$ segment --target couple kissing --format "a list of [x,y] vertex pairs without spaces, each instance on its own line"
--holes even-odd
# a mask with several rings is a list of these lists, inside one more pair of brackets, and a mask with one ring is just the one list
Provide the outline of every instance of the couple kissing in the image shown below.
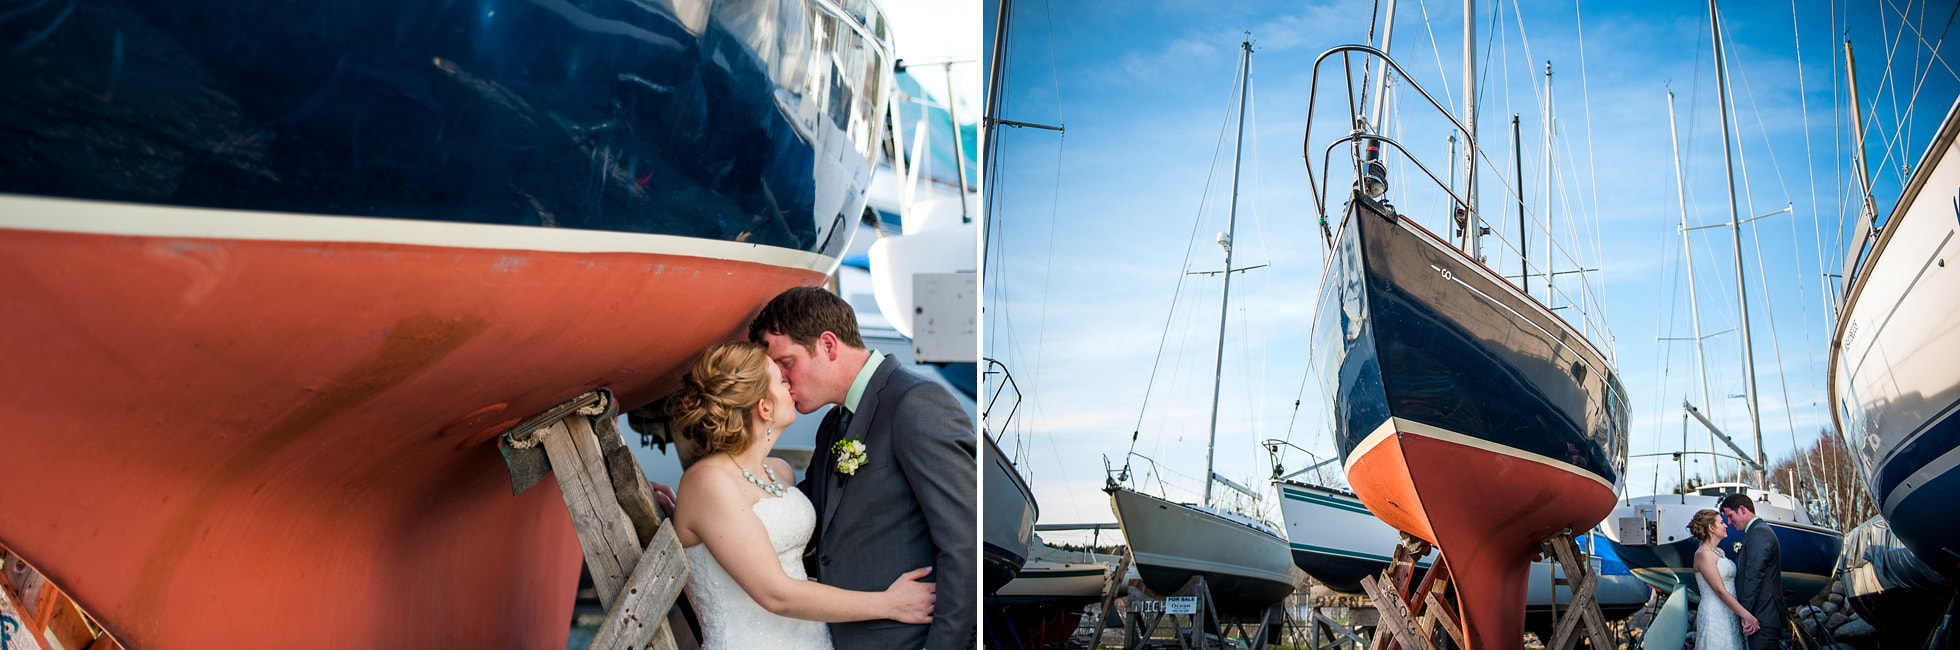
[[[1781,647],[1784,634],[1785,612],[1780,565],[1780,546],[1774,532],[1757,516],[1755,503],[1747,494],[1735,493],[1724,497],[1717,510],[1698,510],[1687,528],[1701,543],[1694,555],[1695,575],[1702,598],[1696,619],[1697,647],[1703,650],[1770,650]],[[1720,547],[1730,527],[1742,533],[1743,540],[1737,543],[1737,561],[1730,561]]]
[[[671,409],[675,430],[699,447],[700,455],[681,477],[673,520],[691,570],[686,590],[701,620],[704,648],[972,648],[975,640],[974,560],[976,556],[975,435],[971,420],[950,392],[864,345],[849,303],[822,288],[799,286],[771,299],[750,325],[748,340],[712,345],[695,360]],[[787,462],[768,456],[782,432],[800,414],[811,413],[832,404],[817,433],[817,446],[804,480],[797,483]]]

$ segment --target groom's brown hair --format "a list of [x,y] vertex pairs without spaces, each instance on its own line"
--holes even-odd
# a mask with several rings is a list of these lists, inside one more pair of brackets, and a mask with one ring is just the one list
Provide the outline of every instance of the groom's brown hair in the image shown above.
[[1756,513],[1753,501],[1747,494],[1738,492],[1727,495],[1719,504],[1719,508],[1725,510],[1746,509],[1752,514]]
[[833,333],[841,343],[859,349],[866,347],[858,330],[855,312],[844,299],[820,287],[802,286],[788,289],[769,301],[751,323],[748,332],[749,341],[764,345],[763,337],[768,333],[786,336],[803,347],[813,350],[817,340],[826,331]]

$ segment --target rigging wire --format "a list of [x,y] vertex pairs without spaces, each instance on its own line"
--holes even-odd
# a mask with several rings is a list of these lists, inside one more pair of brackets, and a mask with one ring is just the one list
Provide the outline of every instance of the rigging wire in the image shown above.
[[[1219,159],[1222,154],[1225,138],[1238,109],[1229,107],[1221,123],[1218,139],[1205,184],[1199,200],[1197,217],[1193,219],[1191,232],[1187,237],[1187,246],[1184,260],[1179,266],[1172,299],[1167,310],[1166,325],[1153,361],[1152,370],[1147,382],[1136,425],[1133,430],[1129,454],[1133,454],[1148,407],[1155,380],[1161,365],[1177,310],[1178,299],[1182,294],[1185,278],[1189,275],[1192,258],[1196,250],[1197,234],[1204,221],[1206,207],[1212,196]],[[1230,104],[1236,104],[1235,93]],[[1179,356],[1181,360],[1183,346],[1181,344]],[[1126,454],[1125,467],[1130,465]],[[1236,82],[1232,90],[1239,89]]]
[[[1862,189],[1852,190],[1845,173],[1846,156],[1844,142],[1847,137],[1844,112],[1845,99],[1842,93],[1849,77],[1840,77],[1840,67],[1834,64],[1829,67],[1832,71],[1831,100],[1833,119],[1833,187],[1838,189],[1834,194],[1837,200],[1837,230],[1832,241],[1841,245],[1845,243],[1846,216],[1849,204],[1848,196],[1854,194],[1862,195]],[[1836,0],[1832,0],[1830,34],[1841,34]],[[1844,260],[1841,256],[1833,260],[1833,264],[1824,269],[1841,268]],[[1854,149],[1862,157],[1862,143],[1858,143]],[[1839,278],[1841,284],[1847,278]],[[1850,101],[1859,101],[1854,97]]]
[[[1743,214],[1754,215],[1759,213],[1754,204],[1754,194],[1746,149],[1742,145],[1740,133],[1734,136],[1736,166],[1740,168],[1739,178],[1742,185],[1740,195],[1743,202]],[[1749,411],[1755,442],[1759,451],[1763,449],[1762,430],[1761,395],[1759,390],[1750,398]],[[1741,103],[1738,99],[1736,87],[1732,84],[1726,91],[1729,97],[1729,114],[1723,117],[1736,125],[1736,131],[1740,131],[1740,115]],[[1728,59],[1731,79],[1739,77],[1745,92],[1748,88],[1746,77],[1736,70],[1740,68],[1733,56]],[[1763,481],[1769,483],[1769,462],[1766,457],[1754,459],[1763,465]],[[1735,45],[1729,33],[1722,33],[1717,36],[1729,41],[1727,50],[1734,53]],[[1762,283],[1767,283],[1768,277],[1761,272],[1762,256],[1758,248],[1757,262]],[[1739,305],[1747,299],[1745,288],[1739,284],[1737,288]],[[1746,380],[1753,380],[1757,370],[1753,367],[1745,365],[1742,370],[1749,375]],[[1770,293],[1766,284],[1759,284],[1767,308]],[[1766,313],[1773,338],[1775,333],[1773,313]],[[1778,357],[1780,366],[1780,351],[1773,345],[1772,350]],[[1732,215],[1731,219],[1744,220],[1743,215]],[[1741,232],[1731,232],[1732,236],[1740,238]],[[1739,252],[1741,243],[1738,239],[1735,246]],[[1735,260],[1739,268],[1744,264],[1741,260]],[[1775,162],[1772,156],[1770,165],[1775,169]],[[1752,226],[1751,233],[1755,234],[1758,230]],[[1751,97],[1753,107],[1753,93],[1744,93]],[[1753,354],[1746,349],[1745,354]]]
[[[1802,448],[1797,443],[1796,430],[1789,392],[1788,380],[1780,344],[1780,335],[1776,323],[1773,294],[1770,290],[1770,280],[1761,246],[1761,227],[1752,227],[1750,233],[1762,289],[1765,316],[1771,324],[1769,330],[1772,338],[1771,352],[1776,361],[1778,381],[1783,399],[1783,410],[1790,439],[1793,460],[1797,467],[1791,478],[1794,484],[1789,486],[1789,493],[1800,498],[1802,485],[1798,483],[1800,475],[1808,474]],[[1764,141],[1764,146],[1769,152],[1769,163],[1780,187],[1787,197],[1790,193],[1776,158],[1773,145],[1762,119],[1760,106],[1755,102],[1755,96],[1742,65],[1731,66],[1737,69],[1734,74],[1741,82],[1743,96],[1747,98]],[[1750,214],[1756,214],[1758,210],[1754,206],[1754,196],[1750,181],[1745,148],[1737,146],[1737,161],[1743,169],[1744,196]],[[1806,339],[1809,340],[1807,302],[1805,300],[1803,317]],[[1734,118],[1739,124],[1741,103],[1731,101],[1735,113]],[[1760,436],[1761,422],[1761,412],[1754,413],[1757,420],[1756,433]],[[1792,246],[1795,253],[1794,227],[1792,223]],[[1766,459],[1758,459],[1766,465],[1770,462]],[[1798,292],[1802,298],[1801,286]],[[1813,382],[1813,394],[1816,386]]]
[[[1765,147],[1768,152],[1772,169],[1785,198],[1792,194],[1783,176],[1774,147],[1759,105],[1757,104],[1753,90],[1749,84],[1746,72],[1739,69],[1736,76],[1741,80]],[[1817,349],[1813,343],[1814,339],[1810,330],[1811,318],[1808,311],[1807,293],[1802,288],[1808,283],[1799,283],[1797,293],[1800,303],[1800,311],[1805,345],[1804,349]],[[1789,207],[1791,219],[1789,223],[1792,260],[1801,266],[1801,255],[1796,243],[1797,235],[1795,223],[1796,213],[1793,205]],[[1819,390],[1815,374],[1809,374],[1809,389],[1813,397]],[[1768,276],[1764,275],[1765,296],[1767,296]],[[1759,263],[1761,253],[1758,249]]]
[[[1815,155],[1811,139],[1811,122],[1807,106],[1807,91],[1805,83],[1802,42],[1796,0],[1791,0],[1792,30],[1792,41],[1795,54],[1800,106],[1804,138],[1804,147],[1810,197],[1809,211],[1813,228],[1814,259],[1818,260],[1821,268],[1825,269],[1822,238],[1818,207]],[[1830,295],[1825,291],[1821,297],[1825,327],[1830,327]],[[1792,249],[1796,253],[1795,225],[1793,212],[1792,235]],[[1810,346],[1809,330],[1806,325],[1806,349],[1816,349]],[[1804,310],[1807,322],[1807,306]]]
[[[1424,18],[1423,22],[1439,72],[1445,69],[1443,61],[1440,55],[1440,45],[1437,41],[1433,29],[1433,23],[1429,17],[1426,0],[1419,0],[1419,6],[1422,11]],[[1454,99],[1451,93],[1450,84],[1440,84],[1445,97],[1444,102],[1445,107],[1455,105]]]
[[[1589,190],[1592,206],[1592,214],[1599,215],[1599,205],[1598,176],[1590,107],[1589,78],[1582,16],[1579,3],[1575,2],[1574,6],[1582,89],[1582,104],[1585,121]],[[1594,259],[1604,261],[1601,230],[1595,220],[1593,229]],[[1609,340],[1607,346],[1612,364],[1617,367],[1617,341]],[[1600,322],[1603,326],[1611,321],[1605,303],[1599,301]],[[1605,293],[1608,276],[1602,273],[1597,280],[1598,284],[1596,288],[1599,294]],[[1591,283],[1595,281],[1587,276],[1581,276],[1587,278],[1584,288],[1590,294],[1595,290]],[[1594,300],[1598,301],[1598,294],[1594,294]]]

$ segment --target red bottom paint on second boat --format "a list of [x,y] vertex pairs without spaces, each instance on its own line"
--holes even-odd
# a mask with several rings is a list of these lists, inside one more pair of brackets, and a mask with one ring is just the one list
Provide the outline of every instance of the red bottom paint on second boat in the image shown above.
[[1408,421],[1392,419],[1351,455],[1347,475],[1356,495],[1376,515],[1394,527],[1428,541],[1441,551],[1453,576],[1466,639],[1473,648],[1516,648],[1523,634],[1530,562],[1540,553],[1539,541],[1563,530],[1584,531],[1603,519],[1615,502],[1613,488],[1577,468],[1499,448],[1468,437]]

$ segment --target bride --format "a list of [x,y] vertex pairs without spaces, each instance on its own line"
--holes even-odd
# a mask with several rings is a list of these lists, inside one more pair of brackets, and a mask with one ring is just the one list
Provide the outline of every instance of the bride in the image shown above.
[[1734,595],[1735,564],[1722,553],[1719,546],[1727,527],[1717,510],[1703,509],[1696,513],[1688,525],[1689,532],[1701,542],[1694,555],[1695,573],[1701,597],[1696,624],[1697,650],[1742,650],[1745,646],[1743,630],[1757,626],[1756,618],[1739,604]]
[[932,619],[935,584],[918,582],[930,572],[929,566],[903,574],[884,592],[849,591],[808,581],[802,559],[816,520],[813,505],[794,484],[788,463],[767,456],[778,436],[796,417],[785,378],[761,346],[746,341],[715,345],[702,352],[685,378],[682,395],[672,409],[674,427],[700,445],[702,455],[682,475],[673,522],[691,570],[686,588],[703,625],[704,649],[757,647],[829,649],[831,645],[826,623],[888,619],[913,624],[929,624]]

